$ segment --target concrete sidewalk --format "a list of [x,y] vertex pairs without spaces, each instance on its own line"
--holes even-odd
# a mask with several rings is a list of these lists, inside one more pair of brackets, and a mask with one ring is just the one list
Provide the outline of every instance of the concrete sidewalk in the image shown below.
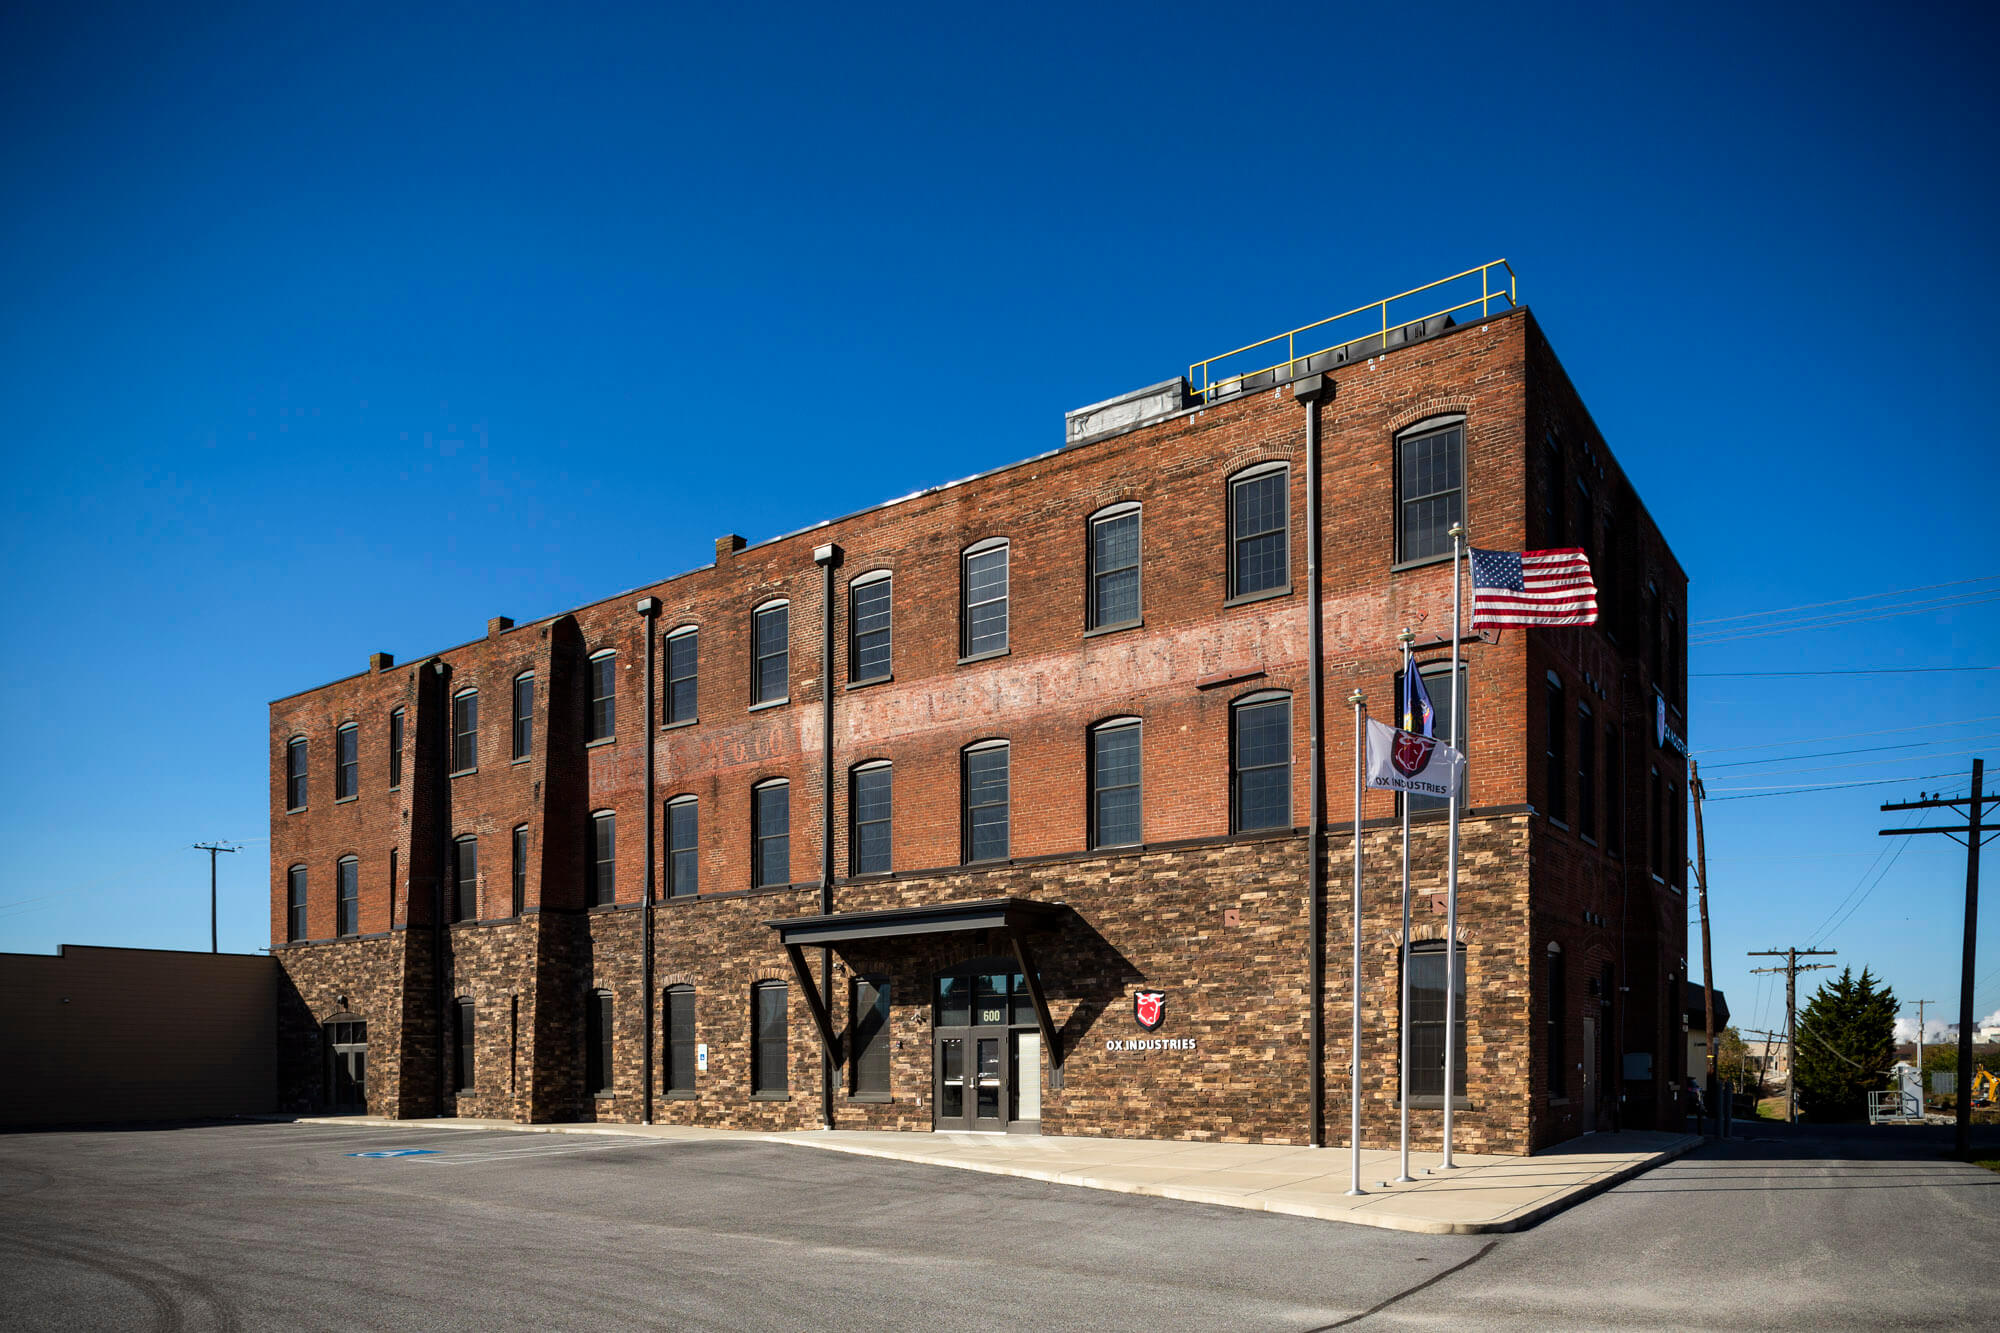
[[1362,1150],[1362,1196],[1349,1196],[1351,1156],[1344,1147],[1325,1148],[1027,1135],[863,1131],[752,1132],[677,1126],[608,1124],[518,1124],[510,1121],[466,1119],[393,1120],[346,1116],[299,1118],[300,1123],[613,1135],[706,1142],[769,1142],[943,1167],[1429,1234],[1470,1234],[1520,1230],[1688,1151],[1704,1141],[1697,1136],[1642,1131],[1585,1136],[1531,1157],[1456,1154],[1454,1170],[1443,1172],[1440,1153],[1411,1153],[1413,1183],[1393,1184],[1400,1158],[1394,1150]]

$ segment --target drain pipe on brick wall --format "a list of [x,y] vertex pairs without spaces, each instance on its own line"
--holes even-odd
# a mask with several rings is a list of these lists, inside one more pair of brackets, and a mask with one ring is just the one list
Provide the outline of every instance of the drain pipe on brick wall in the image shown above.
[[1323,846],[1325,833],[1322,611],[1320,577],[1320,432],[1322,403],[1334,396],[1335,384],[1321,373],[1294,382],[1294,399],[1306,405],[1306,516],[1309,659],[1309,797],[1307,886],[1309,929],[1309,1146],[1324,1147],[1323,1098],[1325,1050],[1324,1013],[1325,992]]
[[[833,912],[835,753],[834,738],[835,574],[843,553],[837,544],[827,544],[814,549],[814,561],[821,567],[823,579],[821,675],[822,709],[822,761],[821,860],[819,910],[823,916]],[[833,1105],[834,1051],[822,1042],[821,1128],[831,1130],[834,1126]],[[820,981],[824,1014],[833,1015],[832,948],[821,948]]]
[[635,603],[645,637],[642,731],[644,750],[644,852],[642,882],[642,986],[641,1003],[643,1016],[642,1095],[642,1124],[653,1124],[654,1086],[654,957],[653,920],[655,905],[655,861],[657,846],[655,693],[658,599],[646,596]]

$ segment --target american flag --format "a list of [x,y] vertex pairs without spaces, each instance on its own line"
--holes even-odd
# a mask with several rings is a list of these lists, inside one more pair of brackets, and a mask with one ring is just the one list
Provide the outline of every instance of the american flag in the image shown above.
[[1580,547],[1519,552],[1472,549],[1471,556],[1473,599],[1471,625],[1473,629],[1525,626],[1594,625],[1597,621],[1596,591],[1587,556]]

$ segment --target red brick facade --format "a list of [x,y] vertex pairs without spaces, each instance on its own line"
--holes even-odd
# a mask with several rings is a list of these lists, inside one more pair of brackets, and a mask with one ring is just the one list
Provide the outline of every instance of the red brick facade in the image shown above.
[[[1283,383],[1212,404],[1194,403],[1064,450],[755,546],[723,538],[714,565],[532,625],[494,621],[486,638],[272,704],[272,940],[289,980],[280,1027],[290,1101],[320,1106],[332,1092],[315,1031],[338,1012],[369,1023],[368,1107],[384,1114],[636,1119],[646,1114],[639,908],[648,854],[654,867],[653,1118],[690,1123],[802,1127],[820,1124],[820,1039],[795,982],[790,990],[789,1100],[750,1096],[750,985],[793,975],[768,921],[819,912],[824,806],[831,792],[834,912],[1014,897],[1068,905],[1037,959],[1065,1057],[1062,1087],[1043,1079],[1042,1131],[1302,1142],[1309,1135],[1306,953],[1309,774],[1306,408]],[[1680,760],[1655,742],[1656,682],[1682,735],[1685,580],[1525,309],[1338,367],[1322,417],[1320,546],[1328,798],[1325,1119],[1335,1140],[1345,1124],[1352,689],[1389,714],[1402,627],[1415,628],[1424,663],[1442,658],[1451,615],[1450,559],[1397,563],[1397,436],[1437,418],[1462,417],[1465,523],[1482,548],[1585,544],[1604,588],[1605,622],[1594,629],[1510,630],[1467,648],[1472,791],[1463,831],[1461,938],[1468,944],[1468,1083],[1460,1144],[1521,1152],[1597,1127],[1673,1121],[1686,917],[1682,891],[1652,873],[1653,770],[1685,791]],[[865,972],[891,984],[889,1097],[855,1100],[837,1069],[837,1126],[932,1126],[931,975],[1008,947],[998,936],[935,935],[837,950],[834,1025],[847,1025],[849,981]],[[1370,792],[1364,1012],[1370,1064],[1367,1141],[1394,1142],[1398,895],[1393,799]],[[1293,696],[1292,830],[1231,833],[1231,705],[1266,690]],[[1267,461],[1289,465],[1289,585],[1258,597],[1229,598],[1228,479]],[[1141,718],[1143,846],[1090,850],[1088,732],[1096,722]],[[1124,502],[1141,505],[1141,624],[1091,632],[1086,601],[1090,516]],[[963,751],[998,738],[1010,744],[1008,860],[964,865]],[[990,537],[1010,544],[1006,652],[962,661],[961,552]],[[892,874],[852,876],[850,771],[879,759],[893,764]],[[848,584],[880,570],[893,574],[891,678],[851,681]],[[648,621],[634,606],[656,597],[655,722],[663,720],[667,635],[698,629],[698,720],[646,728]],[[691,1096],[664,1096],[660,991],[691,984],[708,1065]],[[789,883],[753,885],[752,789],[776,778],[790,783]],[[788,602],[786,699],[753,705],[753,611]],[[698,895],[667,900],[665,804],[698,798]],[[1167,1036],[1196,1038],[1194,1051],[1114,1053],[1106,1042],[1134,1036],[1132,990],[1168,992]],[[609,1094],[585,1088],[585,997],[601,988],[614,997]],[[1417,816],[1418,935],[1442,929],[1427,895],[1443,889],[1442,816]],[[615,904],[590,906],[591,814],[616,815]],[[1549,673],[1563,682],[1565,821],[1549,818]],[[454,846],[478,838],[477,920],[453,924]],[[453,998],[476,1002],[473,1086],[454,1094]],[[593,742],[590,662],[615,650],[615,728]],[[478,690],[477,764],[453,771],[452,698]],[[359,738],[359,796],[334,800],[337,729],[352,722]],[[336,865],[359,862],[356,937],[338,937]],[[533,672],[530,752],[513,756],[513,682]],[[288,943],[287,870],[308,874],[305,938]],[[305,807],[287,808],[286,744],[308,742]],[[828,598],[816,550],[834,545],[831,682],[822,660]],[[1587,831],[1577,808],[1588,733],[1597,809]],[[404,716],[400,785],[390,788],[389,716]],[[1585,1022],[1593,1024],[1601,1078],[1582,1086]],[[646,743],[654,749],[653,846],[647,847]],[[1561,1030],[1566,1078],[1556,1095],[1548,1055]],[[1651,1077],[1620,1078],[1627,1054],[1651,1055]],[[1623,736],[1617,784],[1607,769],[1607,727]],[[1564,994],[1551,997],[1550,946],[1561,950]],[[512,840],[527,831],[517,911]],[[1418,1137],[1436,1140],[1436,1111],[1416,1114]],[[823,759],[830,688],[832,779]]]

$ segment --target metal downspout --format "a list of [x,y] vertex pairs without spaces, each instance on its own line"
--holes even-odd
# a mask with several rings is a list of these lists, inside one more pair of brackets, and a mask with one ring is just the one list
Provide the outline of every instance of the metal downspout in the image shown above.
[[[834,543],[815,548],[814,560],[822,568],[823,582],[821,676],[822,706],[822,780],[821,861],[819,911],[824,916],[833,912],[835,764],[834,732],[835,574],[842,552]],[[822,1041],[821,1128],[831,1130],[834,1126],[834,1066],[832,1045]],[[832,953],[831,947],[820,950],[820,987],[824,1011],[831,1017],[833,1012]]]
[[1323,844],[1325,834],[1322,610],[1320,579],[1320,422],[1322,401],[1333,396],[1335,385],[1323,375],[1311,375],[1294,382],[1294,398],[1306,405],[1306,522],[1309,650],[1309,793],[1307,894],[1309,925],[1309,1146],[1324,1147],[1323,1121],[1325,1042],[1323,1007],[1325,994]]
[[653,1124],[654,1084],[654,954],[653,923],[655,896],[655,861],[657,836],[655,726],[656,618],[661,607],[657,598],[644,597],[634,605],[641,617],[646,638],[643,719],[644,773],[644,853],[642,881],[642,987],[641,1004],[643,1013],[642,1098],[642,1124]]

